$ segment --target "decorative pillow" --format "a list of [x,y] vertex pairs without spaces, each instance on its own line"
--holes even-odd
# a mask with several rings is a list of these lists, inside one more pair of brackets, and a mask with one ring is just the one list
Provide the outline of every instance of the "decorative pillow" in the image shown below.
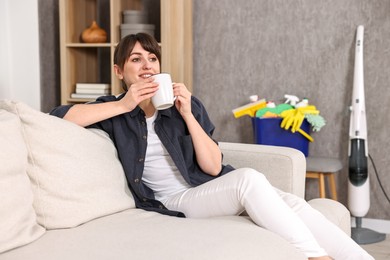
[[17,116],[6,111],[0,109],[0,163],[1,161],[0,173],[0,253],[31,242],[38,238],[45,232],[44,228],[38,225],[36,215],[33,206],[33,195],[30,182],[27,173],[27,150],[22,137],[20,121]]
[[28,152],[28,164],[27,171],[32,184],[34,196],[34,206],[38,219],[38,223],[49,229],[74,227],[93,219],[127,209],[135,207],[134,201],[128,188],[122,165],[118,159],[116,150],[112,142],[108,137],[97,134],[65,120],[39,112],[20,102],[2,101],[0,107],[18,115],[22,123],[24,137]]

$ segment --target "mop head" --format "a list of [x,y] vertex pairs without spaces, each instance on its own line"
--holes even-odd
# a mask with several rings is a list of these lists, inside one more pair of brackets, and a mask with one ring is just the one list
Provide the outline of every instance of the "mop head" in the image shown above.
[[313,131],[316,132],[320,131],[320,130],[324,125],[325,127],[326,122],[324,118],[322,116],[313,114],[305,114],[305,117],[307,121],[311,124],[312,128]]

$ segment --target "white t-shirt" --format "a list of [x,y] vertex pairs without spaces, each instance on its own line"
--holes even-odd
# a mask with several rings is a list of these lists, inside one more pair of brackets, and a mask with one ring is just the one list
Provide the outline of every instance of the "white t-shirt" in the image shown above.
[[147,141],[148,141],[145,159],[142,181],[150,188],[154,191],[155,198],[163,202],[168,198],[191,187],[184,179],[178,170],[172,159],[155,132],[154,127],[154,122],[157,116],[157,111],[151,118],[146,118],[148,133]]

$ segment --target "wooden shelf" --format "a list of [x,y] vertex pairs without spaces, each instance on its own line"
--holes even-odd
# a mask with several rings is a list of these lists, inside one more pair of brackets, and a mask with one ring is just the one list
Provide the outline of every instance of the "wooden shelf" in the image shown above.
[[[111,94],[117,95],[122,92],[121,84],[114,74],[112,62],[115,48],[120,39],[120,25],[122,21],[122,14],[124,10],[142,10],[142,0],[59,0],[60,20],[61,99],[61,104],[71,104],[91,101],[87,99],[77,99],[71,98],[71,94],[75,92],[76,83],[107,83],[111,85]],[[162,53],[162,70],[170,73],[176,82],[184,82],[191,91],[192,87],[192,0],[160,0],[160,26]],[[107,32],[107,42],[94,44],[80,42],[80,34],[91,25],[92,21],[96,21],[98,25]]]
[[92,47],[110,47],[113,45],[109,43],[68,43],[64,46],[69,47],[87,47],[85,48]]

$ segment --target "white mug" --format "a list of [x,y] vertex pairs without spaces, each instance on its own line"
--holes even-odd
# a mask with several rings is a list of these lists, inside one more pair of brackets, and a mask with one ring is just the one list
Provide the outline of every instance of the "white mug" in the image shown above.
[[171,107],[174,103],[173,86],[172,80],[170,74],[166,73],[159,73],[161,74],[157,74],[153,75],[154,79],[154,83],[155,82],[159,83],[159,88],[155,94],[152,98],[152,102],[154,106],[157,110],[163,110]]

